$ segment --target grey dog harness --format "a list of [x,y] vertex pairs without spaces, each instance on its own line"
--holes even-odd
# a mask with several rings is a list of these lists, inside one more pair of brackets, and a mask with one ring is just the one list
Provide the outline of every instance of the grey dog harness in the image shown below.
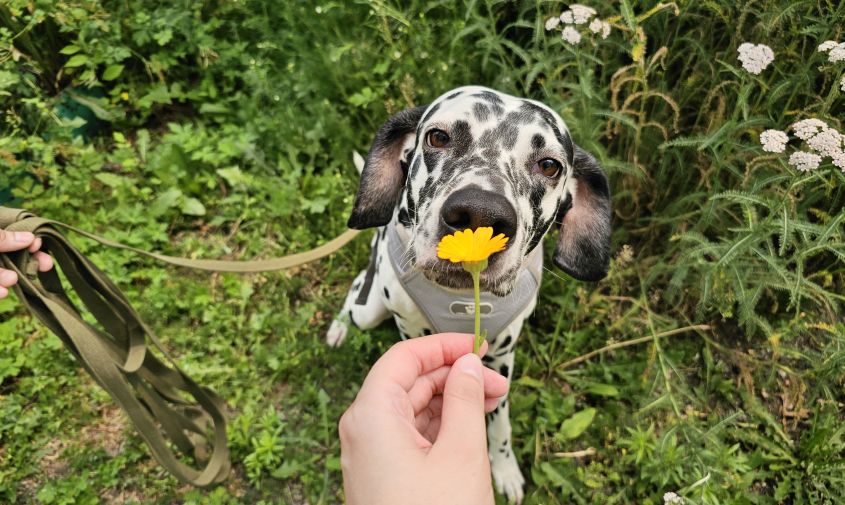
[[[403,267],[402,259],[406,248],[405,242],[400,237],[394,221],[387,225],[388,235],[388,256],[400,283],[425,316],[434,332],[439,333],[448,331],[466,333],[474,333],[474,312],[475,308],[472,289],[458,290],[445,288],[427,279],[421,271]],[[500,297],[488,292],[480,292],[480,308],[482,315],[482,332],[485,328],[491,338],[497,336],[519,317],[536,296],[540,285],[542,273],[542,247],[536,247],[527,257],[523,266],[520,270],[513,289],[507,296]]]

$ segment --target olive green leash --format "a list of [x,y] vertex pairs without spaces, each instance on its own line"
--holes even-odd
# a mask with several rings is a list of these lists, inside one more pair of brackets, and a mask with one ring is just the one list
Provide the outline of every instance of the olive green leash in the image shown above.
[[[59,338],[100,386],[104,388],[125,412],[149,447],[154,457],[172,474],[183,482],[197,486],[208,486],[224,481],[231,466],[227,443],[225,402],[212,390],[198,384],[182,371],[152,331],[144,323],[121,291],[100,269],[73,247],[57,228],[73,231],[107,246],[127,250],[181,267],[222,272],[250,273],[291,268],[322,258],[341,248],[358,234],[358,230],[348,230],[333,240],[308,252],[272,259],[252,261],[234,261],[187,259],[152,253],[118,243],[59,222],[38,217],[26,211],[0,206],[0,229],[32,232],[43,241],[42,249],[51,255],[84,305],[100,326],[89,323],[69,298],[56,270],[38,272],[37,263],[27,250],[0,254],[0,267],[15,271],[20,279],[15,290],[23,304]],[[198,468],[183,463],[175,450],[193,456]]]

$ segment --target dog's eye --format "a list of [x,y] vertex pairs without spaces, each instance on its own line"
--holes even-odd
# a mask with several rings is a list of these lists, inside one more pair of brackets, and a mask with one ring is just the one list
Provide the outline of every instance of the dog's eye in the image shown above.
[[449,136],[444,130],[434,129],[429,132],[427,136],[428,144],[432,147],[438,148],[442,148],[447,146],[450,140]]
[[562,169],[562,165],[557,161],[551,158],[547,158],[541,160],[535,164],[535,171],[541,173],[545,176],[551,178],[557,177],[560,173]]

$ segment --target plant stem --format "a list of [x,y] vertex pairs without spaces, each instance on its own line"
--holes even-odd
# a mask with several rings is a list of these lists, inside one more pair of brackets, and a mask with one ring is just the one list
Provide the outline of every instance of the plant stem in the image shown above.
[[471,273],[473,279],[474,297],[475,311],[474,309],[475,325],[474,327],[475,333],[473,348],[473,353],[478,354],[480,347],[480,311],[480,270],[474,268]]

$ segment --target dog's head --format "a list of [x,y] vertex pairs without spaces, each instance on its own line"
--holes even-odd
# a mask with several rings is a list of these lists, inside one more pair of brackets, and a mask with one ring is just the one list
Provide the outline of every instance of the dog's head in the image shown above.
[[459,265],[437,258],[436,247],[442,237],[462,229],[489,226],[510,238],[506,250],[491,256],[488,269],[481,274],[481,288],[503,296],[510,291],[524,260],[555,222],[561,227],[553,262],[576,279],[595,281],[605,276],[609,263],[611,205],[608,181],[594,157],[573,144],[565,122],[550,108],[538,102],[514,97],[484,87],[462,87],[444,94],[429,105],[401,111],[387,120],[377,133],[364,166],[349,226],[360,229],[388,224],[393,217],[410,232],[411,241],[408,259],[431,280],[449,288],[471,288],[471,278]]

